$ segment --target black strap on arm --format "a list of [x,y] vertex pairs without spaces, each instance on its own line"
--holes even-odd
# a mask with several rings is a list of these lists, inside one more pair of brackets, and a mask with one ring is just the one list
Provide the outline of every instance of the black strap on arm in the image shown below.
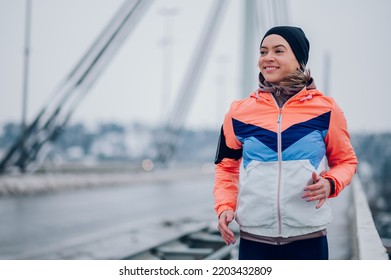
[[242,148],[238,149],[232,149],[227,146],[225,137],[224,134],[223,127],[222,125],[217,149],[215,159],[215,164],[217,164],[221,162],[224,158],[228,158],[238,160],[242,157]]

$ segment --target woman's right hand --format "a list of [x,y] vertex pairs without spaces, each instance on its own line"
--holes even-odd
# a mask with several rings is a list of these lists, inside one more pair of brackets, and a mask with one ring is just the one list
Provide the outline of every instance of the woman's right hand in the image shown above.
[[218,223],[218,229],[220,232],[223,239],[227,245],[231,245],[235,243],[236,242],[234,234],[229,228],[228,225],[233,221],[234,217],[234,211],[230,210],[224,210],[220,215]]

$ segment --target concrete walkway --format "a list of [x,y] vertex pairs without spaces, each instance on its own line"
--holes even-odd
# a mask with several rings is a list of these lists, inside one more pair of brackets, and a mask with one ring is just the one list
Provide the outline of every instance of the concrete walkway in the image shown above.
[[352,191],[350,185],[342,191],[338,197],[330,199],[329,200],[333,213],[333,221],[328,227],[329,257],[333,260],[346,260],[352,258],[352,213],[353,208],[352,195]]

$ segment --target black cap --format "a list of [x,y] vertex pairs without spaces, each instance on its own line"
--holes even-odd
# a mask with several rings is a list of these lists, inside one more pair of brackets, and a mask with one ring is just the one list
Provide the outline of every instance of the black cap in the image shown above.
[[310,46],[309,42],[305,34],[301,28],[292,26],[276,26],[267,31],[263,38],[261,42],[261,46],[264,39],[269,35],[274,34],[282,36],[289,44],[296,58],[300,65],[304,64],[305,65],[307,64],[309,56],[309,52]]

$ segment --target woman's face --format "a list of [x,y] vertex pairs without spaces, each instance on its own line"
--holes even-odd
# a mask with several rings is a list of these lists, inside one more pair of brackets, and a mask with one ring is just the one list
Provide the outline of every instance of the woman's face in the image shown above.
[[290,46],[286,40],[282,36],[274,34],[272,34],[264,38],[260,51],[260,55],[258,65],[262,74],[266,81],[275,84],[279,85],[286,75],[291,73],[300,68],[300,66]]

